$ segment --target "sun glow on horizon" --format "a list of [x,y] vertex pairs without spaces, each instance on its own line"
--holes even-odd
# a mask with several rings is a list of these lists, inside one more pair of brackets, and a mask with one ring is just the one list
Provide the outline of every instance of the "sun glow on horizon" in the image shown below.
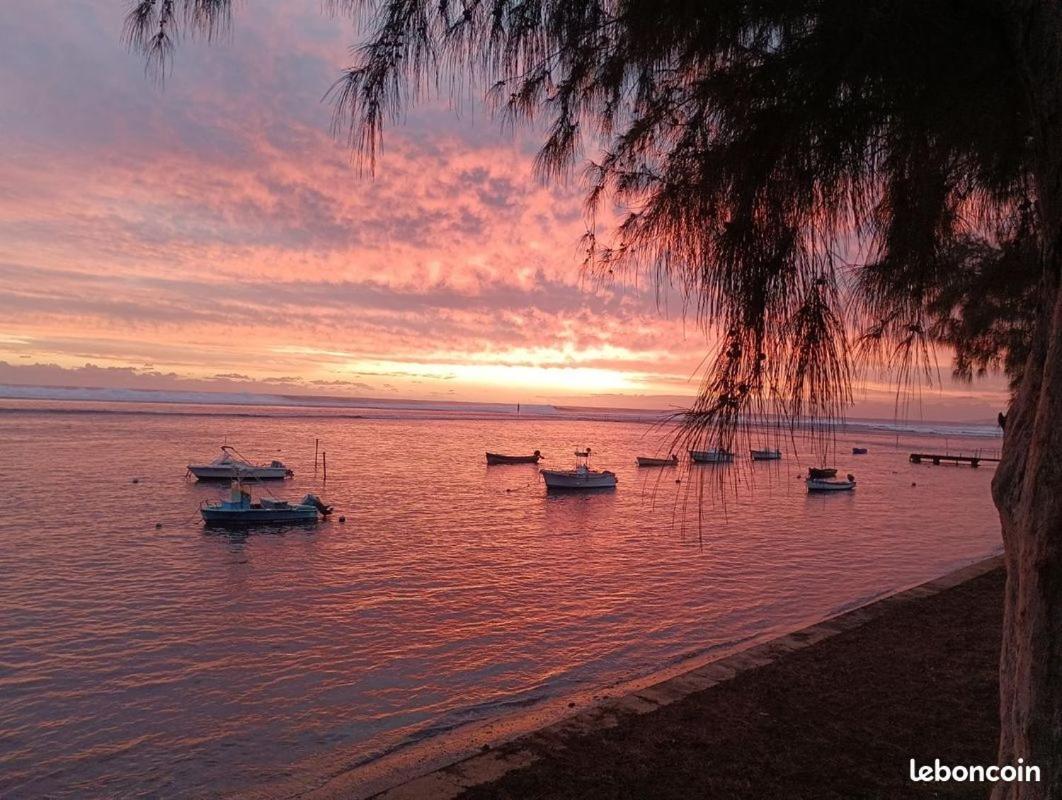
[[350,364],[343,370],[356,377],[378,377],[451,382],[472,386],[503,389],[524,388],[547,392],[559,392],[567,394],[585,394],[645,390],[647,376],[618,370],[576,366],[544,366],[520,364],[456,363],[417,363],[390,361],[358,361]]

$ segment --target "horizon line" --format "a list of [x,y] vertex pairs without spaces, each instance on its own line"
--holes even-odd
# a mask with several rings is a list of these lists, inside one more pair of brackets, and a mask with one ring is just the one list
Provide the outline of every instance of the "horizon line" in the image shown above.
[[[246,390],[184,389],[167,389],[7,383],[0,383],[0,400],[41,400],[59,402],[108,402],[121,403],[152,402],[168,405],[186,405],[211,404],[207,400],[199,401],[188,398],[195,396],[214,396],[216,405],[283,407],[285,403],[267,401],[271,399],[296,401],[290,405],[309,405],[311,401],[318,401],[311,407],[326,408],[374,407],[364,404],[372,403],[387,407],[399,403],[419,406],[442,405],[453,407],[488,406],[497,409],[493,413],[516,416],[525,409],[530,413],[535,409],[612,412],[628,415],[640,413],[660,415],[685,411],[681,406],[657,407],[629,407],[562,402],[521,402],[435,398],[385,397],[358,395],[305,394]],[[849,421],[871,421],[898,424],[994,424],[995,420],[987,416],[982,420],[965,420],[930,418],[853,416],[834,421],[843,424]],[[151,396],[158,399],[147,400],[138,396],[82,397],[67,397],[9,393],[10,389],[39,390],[44,393],[81,392]],[[634,397],[672,397],[667,395],[633,396]]]

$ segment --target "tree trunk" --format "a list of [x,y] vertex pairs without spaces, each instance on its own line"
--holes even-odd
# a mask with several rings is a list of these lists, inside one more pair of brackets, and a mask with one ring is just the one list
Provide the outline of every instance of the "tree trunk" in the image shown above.
[[1040,767],[1040,781],[997,783],[992,800],[1062,800],[1062,296],[1058,271],[1062,261],[1062,9],[1051,0],[1019,2],[1012,7],[1016,23],[1010,38],[1023,80],[1030,114],[1033,176],[1043,275],[1042,301],[1028,362],[1008,414],[1002,458],[993,481],[993,497],[1001,518],[1007,576],[1000,681],[1001,733],[998,764]]
[[1055,302],[1045,311],[1043,323],[1020,388],[1008,414],[1003,458],[993,482],[993,495],[1001,516],[1007,573],[1003,643],[1000,672],[1001,708],[1001,735],[999,755],[1000,765],[1035,765],[1041,769],[1041,782],[997,784],[993,800],[1062,800],[1062,297],[1055,292]]
[[1000,682],[1001,733],[998,764],[1039,766],[1040,782],[997,783],[992,800],[1062,800],[1062,294],[1059,290],[1062,259],[1062,8],[1052,0],[1018,0],[1010,6],[1015,24],[1009,34],[1029,110],[1033,186],[1043,274],[1042,300],[1030,355],[1007,417],[1002,459],[993,481],[993,496],[1001,518],[1007,576]]

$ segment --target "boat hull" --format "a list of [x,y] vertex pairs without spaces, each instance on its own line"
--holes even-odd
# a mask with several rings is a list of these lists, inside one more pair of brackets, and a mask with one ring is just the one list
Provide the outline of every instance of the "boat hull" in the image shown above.
[[670,458],[666,459],[662,458],[642,457],[637,457],[636,461],[638,467],[662,467],[675,466],[679,463],[677,457]]
[[714,464],[731,463],[734,459],[734,453],[727,451],[701,451],[689,450],[690,456],[693,462],[703,464]]
[[236,468],[229,466],[191,465],[187,468],[198,480],[207,481],[230,481],[234,479],[247,480],[282,480],[288,477],[289,471],[284,467],[268,467]]
[[752,460],[757,461],[764,461],[781,460],[781,452],[778,450],[751,450],[750,453]]
[[316,508],[299,506],[285,509],[259,509],[255,508],[236,510],[212,508],[207,507],[200,510],[205,523],[210,526],[245,527],[260,525],[297,524],[314,523],[318,521],[318,512]]
[[812,479],[810,478],[806,480],[807,492],[812,493],[845,492],[854,490],[856,485],[855,481],[832,480],[822,479]]
[[542,456],[538,454],[527,456],[512,456],[487,452],[486,455],[486,461],[488,465],[521,464],[537,464]]
[[614,489],[618,482],[616,476],[610,472],[606,472],[586,474],[576,474],[571,472],[542,470],[541,473],[548,491],[563,491],[601,489]]

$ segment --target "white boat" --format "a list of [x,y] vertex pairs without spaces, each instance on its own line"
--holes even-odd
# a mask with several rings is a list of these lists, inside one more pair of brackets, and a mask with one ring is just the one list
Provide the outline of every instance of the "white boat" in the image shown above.
[[575,468],[570,470],[540,470],[548,490],[568,490],[611,489],[616,487],[618,481],[616,475],[610,471],[593,470],[589,468],[590,448],[585,451],[576,451],[577,462]]
[[850,491],[854,489],[856,485],[855,477],[849,473],[844,480],[839,479],[819,478],[811,478],[805,479],[808,493]]
[[779,460],[782,458],[780,449],[751,449],[750,454],[753,461],[762,461]]
[[316,523],[319,515],[326,517],[332,512],[332,508],[324,504],[316,495],[308,494],[297,504],[282,500],[261,498],[255,503],[238,479],[232,483],[229,499],[206,504],[201,507],[201,514],[207,526],[240,527],[259,525],[272,525],[288,523]]
[[731,463],[734,459],[734,453],[725,449],[695,450],[690,449],[689,453],[692,460],[697,463],[708,463],[712,464],[719,463]]
[[221,455],[208,464],[190,464],[186,469],[200,481],[219,480],[282,479],[294,475],[293,471],[287,468],[281,461],[275,460],[267,465],[258,465],[252,464],[236,456],[232,447],[223,446]]

